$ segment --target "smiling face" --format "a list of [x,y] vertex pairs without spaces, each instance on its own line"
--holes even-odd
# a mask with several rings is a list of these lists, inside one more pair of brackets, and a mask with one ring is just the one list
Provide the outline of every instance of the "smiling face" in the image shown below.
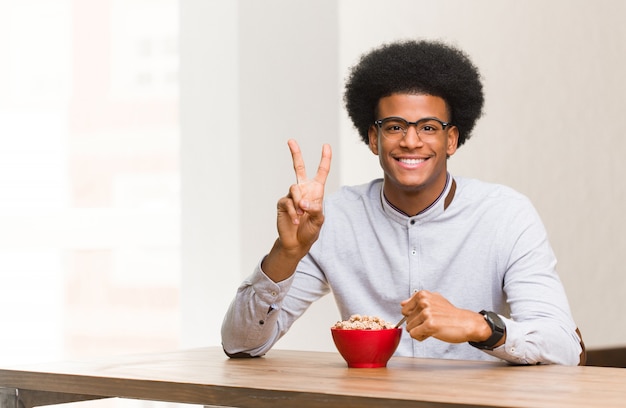
[[[376,126],[372,125],[369,131],[369,146],[372,152],[377,155],[384,173],[384,192],[386,197],[392,204],[408,214],[413,215],[430,205],[441,193],[445,185],[447,170],[447,158],[456,152],[458,138],[458,129],[451,125],[440,131],[434,136],[422,137],[418,135],[416,126],[409,126],[406,136],[396,141],[385,138]],[[436,118],[443,122],[448,122],[451,118],[444,99],[436,96],[416,94],[394,94],[379,99],[377,115],[377,120],[389,117],[400,117],[412,123],[424,118]]]

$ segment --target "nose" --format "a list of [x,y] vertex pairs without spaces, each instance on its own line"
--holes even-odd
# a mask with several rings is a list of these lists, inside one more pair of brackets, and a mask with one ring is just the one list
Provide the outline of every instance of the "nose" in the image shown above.
[[407,129],[401,142],[405,146],[409,147],[418,146],[424,143],[423,142],[419,135],[418,129],[416,124],[410,124]]

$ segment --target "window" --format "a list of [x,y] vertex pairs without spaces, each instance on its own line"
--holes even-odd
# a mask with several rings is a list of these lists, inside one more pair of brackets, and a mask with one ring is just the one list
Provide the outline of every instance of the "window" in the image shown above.
[[180,264],[179,260],[178,53],[178,5],[176,0],[97,0],[86,2],[66,0],[20,0],[0,3],[0,54],[6,63],[0,64],[0,317],[0,360],[3,364],[34,362],[97,355],[171,349],[178,346]]

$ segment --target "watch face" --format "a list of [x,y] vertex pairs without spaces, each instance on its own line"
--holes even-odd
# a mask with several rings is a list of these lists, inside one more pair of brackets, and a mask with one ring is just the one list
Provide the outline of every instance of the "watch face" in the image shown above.
[[491,322],[493,326],[492,330],[495,331],[499,332],[503,335],[504,334],[506,330],[506,326],[502,320],[499,315],[493,312],[487,312],[486,317],[488,317]]

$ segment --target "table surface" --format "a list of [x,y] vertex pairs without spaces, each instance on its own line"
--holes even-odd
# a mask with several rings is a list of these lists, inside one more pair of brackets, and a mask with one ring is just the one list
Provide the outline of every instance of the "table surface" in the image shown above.
[[393,357],[386,368],[349,368],[338,353],[282,350],[271,350],[265,357],[249,359],[228,359],[220,348],[201,348],[169,352],[111,357],[90,360],[40,364],[0,369],[0,387],[45,395],[113,397],[210,405],[253,407],[295,406],[299,408],[338,406],[344,407],[463,406],[552,407],[613,407],[626,405],[626,369],[598,367],[534,366],[512,366],[502,363]]

